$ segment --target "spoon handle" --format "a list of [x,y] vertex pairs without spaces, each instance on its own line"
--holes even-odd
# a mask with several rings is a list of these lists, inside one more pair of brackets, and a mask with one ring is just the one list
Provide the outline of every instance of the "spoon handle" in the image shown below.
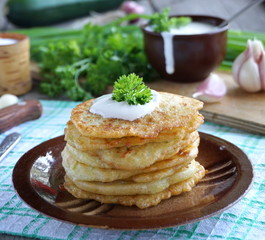
[[232,16],[228,19],[222,22],[218,27],[223,27],[225,26],[230,22],[236,18],[250,8],[255,6],[265,1],[265,0],[255,0],[253,1],[252,1],[247,5]]

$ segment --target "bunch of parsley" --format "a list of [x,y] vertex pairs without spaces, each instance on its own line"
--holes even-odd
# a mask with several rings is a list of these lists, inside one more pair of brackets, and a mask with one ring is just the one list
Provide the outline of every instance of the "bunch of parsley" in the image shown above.
[[115,23],[103,26],[90,25],[86,25],[83,30],[67,30],[48,28],[40,29],[36,29],[32,31],[26,31],[27,35],[31,36],[31,46],[33,59],[39,63],[42,80],[40,86],[42,92],[50,96],[55,97],[63,94],[74,100],[84,100],[101,95],[106,90],[107,86],[111,85],[122,75],[126,75],[130,73],[135,73],[146,81],[152,79],[156,74],[148,62],[144,52],[143,39],[142,32],[138,26],[121,26],[118,24],[132,18],[142,17],[149,20],[149,23],[156,32],[168,31],[171,27],[176,27],[185,25],[191,20],[186,18],[168,18],[169,10],[165,9],[160,13],[156,13],[152,15],[145,15],[133,14],[119,20]]
[[41,75],[43,79],[41,83],[41,91],[52,97],[64,94],[73,100],[85,100],[100,95],[106,90],[107,86],[112,85],[117,78],[122,75],[134,72],[145,80],[149,80],[156,74],[147,61],[144,51],[142,34],[138,26],[122,26],[110,25],[104,26],[86,25],[78,38],[72,40],[54,41],[48,44],[37,45],[33,50],[33,55],[40,65]]

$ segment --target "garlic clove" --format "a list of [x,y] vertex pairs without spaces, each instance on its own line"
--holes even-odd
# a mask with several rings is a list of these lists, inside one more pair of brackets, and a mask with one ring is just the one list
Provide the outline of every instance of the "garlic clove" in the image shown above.
[[[125,1],[121,6],[121,10],[126,14],[143,14],[145,12],[145,8],[140,4],[134,1]],[[140,21],[140,18],[137,18],[129,21],[130,24],[134,24]]]
[[198,86],[196,92],[191,96],[193,97],[200,100],[204,102],[210,103],[219,102],[225,95],[227,91],[227,89],[224,80],[217,75],[212,73],[208,78],[207,78]]
[[232,67],[232,74],[235,80],[238,82],[238,77],[239,71],[241,67],[241,66],[247,59],[246,53],[244,53],[246,52],[242,53],[235,59],[233,64]]
[[260,90],[261,89],[259,73],[258,65],[256,63],[253,58],[250,58],[242,64],[239,72],[238,79],[238,83],[243,90],[250,92],[256,92]]
[[1,96],[0,99],[0,109],[13,105],[17,103],[18,103],[18,99],[17,96],[10,94],[5,94]]
[[262,53],[263,51],[264,53],[264,49],[261,41],[257,40],[253,40],[253,41],[248,40],[248,47],[251,51],[251,54],[255,60],[256,61],[258,61]]
[[260,77],[261,89],[265,90],[265,52],[263,52],[260,58],[260,61],[258,67],[259,65],[259,73]]
[[[125,12],[127,14],[143,14],[145,12],[145,8],[140,4],[134,1],[125,1],[121,6],[121,10]],[[138,20],[140,19],[136,19],[131,22],[133,22]]]
[[205,103],[215,103],[220,101],[222,99],[220,98],[216,98],[218,97],[208,95],[201,92],[197,92],[193,94],[192,97],[197,99]]
[[248,92],[257,92],[265,89],[265,53],[262,41],[256,40],[248,40],[246,50],[238,56],[235,60],[233,64],[232,69],[233,76],[235,80],[241,88]]

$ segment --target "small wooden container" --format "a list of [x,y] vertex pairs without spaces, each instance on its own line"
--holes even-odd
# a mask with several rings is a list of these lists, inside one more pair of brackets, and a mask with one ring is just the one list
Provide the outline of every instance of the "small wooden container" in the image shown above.
[[29,38],[25,35],[13,33],[0,33],[0,38],[5,38],[17,40],[14,44],[6,45],[0,45],[0,96],[6,93],[10,93],[16,95],[21,95],[27,93],[31,89],[32,85],[30,74],[30,53],[29,48],[30,50]]

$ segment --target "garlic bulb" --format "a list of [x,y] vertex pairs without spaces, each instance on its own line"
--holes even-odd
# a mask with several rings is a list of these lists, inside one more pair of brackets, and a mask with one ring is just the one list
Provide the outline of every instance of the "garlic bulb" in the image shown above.
[[263,45],[261,41],[257,40],[248,40],[246,50],[238,56],[235,60],[233,64],[232,70],[233,76],[235,80],[239,85],[243,89],[248,92],[257,92],[265,89],[265,54]]
[[[145,12],[145,8],[140,4],[134,1],[125,1],[121,6],[121,10],[125,12],[127,14],[143,14]],[[130,23],[135,23],[139,21],[139,17],[138,19],[131,20]]]
[[0,109],[6,107],[10,106],[14,104],[18,103],[18,99],[17,96],[10,94],[5,94],[1,96],[0,99]]
[[224,80],[221,78],[216,74],[211,73],[209,77],[207,78],[198,86],[196,92],[191,96],[193,97],[207,103],[212,103],[220,101],[225,95],[227,90]]

